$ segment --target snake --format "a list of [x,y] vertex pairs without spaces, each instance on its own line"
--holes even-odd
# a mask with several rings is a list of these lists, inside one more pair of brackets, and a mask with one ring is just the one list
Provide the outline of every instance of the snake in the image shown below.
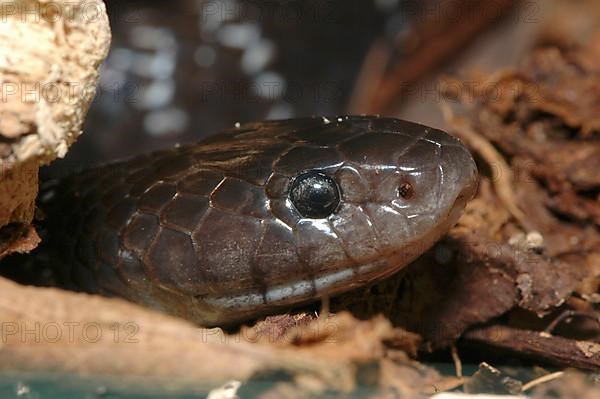
[[230,326],[312,302],[376,282],[395,274],[435,244],[458,220],[477,188],[477,169],[471,154],[459,140],[441,130],[402,120],[377,116],[338,116],[265,121],[240,124],[201,141],[94,167],[42,185],[37,205],[42,215],[42,243],[33,253],[39,273],[58,286],[87,293],[119,297],[206,326]]

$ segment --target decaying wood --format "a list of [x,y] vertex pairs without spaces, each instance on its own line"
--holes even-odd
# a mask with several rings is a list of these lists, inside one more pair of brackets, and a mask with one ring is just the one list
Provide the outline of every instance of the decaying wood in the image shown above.
[[14,252],[21,253],[27,252],[35,248],[39,244],[40,239],[32,225],[17,223],[13,223],[0,228],[0,259],[9,254]]
[[[80,134],[83,121],[95,93],[99,67],[107,54],[110,43],[110,30],[104,4],[101,0],[60,0],[50,1],[19,0],[2,3],[0,10],[0,92],[1,96],[0,115],[0,227],[10,223],[30,223],[33,218],[38,185],[38,166],[65,155],[68,148]],[[15,250],[23,251],[31,248],[15,242]],[[3,255],[12,252],[11,247],[6,247]]]
[[[533,283],[545,281],[548,297],[563,298],[555,306],[565,301],[566,314],[579,314],[575,311],[584,307],[588,323],[572,324],[564,337],[551,336],[542,331],[515,329],[509,325],[499,325],[467,331],[465,336],[493,345],[515,350],[552,363],[597,371],[600,364],[595,352],[597,347],[596,342],[578,339],[578,334],[597,335],[599,330],[596,321],[599,317],[593,298],[598,294],[599,280],[598,266],[600,237],[598,227],[600,181],[597,174],[600,145],[596,106],[600,87],[600,70],[597,66],[600,42],[596,39],[585,48],[560,51],[555,48],[541,49],[533,53],[518,72],[497,73],[492,80],[484,81],[482,86],[494,84],[499,95],[493,99],[481,92],[477,94],[465,121],[470,129],[500,150],[507,161],[503,168],[509,168],[511,178],[509,195],[527,217],[527,226],[538,232],[544,244],[536,250],[551,262],[560,262],[559,273],[554,275],[546,265],[525,279],[521,275],[517,281],[520,290]],[[517,307],[538,313],[531,305],[540,306],[545,302],[538,296],[525,293]],[[569,299],[569,289],[589,301],[586,307]],[[516,230],[507,222],[500,237],[509,238]],[[563,286],[565,273],[571,274],[572,281],[569,287]],[[485,333],[499,332],[499,337],[485,337]]]

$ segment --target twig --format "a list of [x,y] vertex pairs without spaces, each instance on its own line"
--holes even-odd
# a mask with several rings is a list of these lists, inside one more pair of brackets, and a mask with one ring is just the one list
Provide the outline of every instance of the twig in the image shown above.
[[552,333],[558,325],[558,324],[562,322],[568,318],[578,317],[587,318],[596,321],[600,326],[600,318],[597,314],[590,312],[579,311],[571,310],[565,310],[547,326],[543,331],[547,333]]
[[600,345],[586,341],[578,341],[550,335],[543,332],[516,329],[511,327],[499,325],[493,325],[467,331],[462,337],[468,340],[480,342],[485,344],[523,354],[533,356],[559,366],[572,367],[600,372]]
[[[458,18],[445,18],[438,12],[427,14],[422,23],[414,29],[414,34],[422,45],[417,47],[416,50],[406,55],[406,61],[401,63],[391,70],[380,83],[376,91],[376,95],[369,104],[368,113],[384,113],[387,108],[397,100],[398,94],[408,86],[421,78],[443,62],[453,56],[479,33],[502,16],[516,4],[516,0],[488,0],[477,2],[466,0],[444,0],[436,3],[436,10],[444,10],[451,5],[453,9],[457,9]],[[486,11],[491,4],[497,12],[492,19]]]
[[564,371],[559,371],[557,372],[548,374],[530,381],[522,386],[522,391],[524,392],[538,385],[560,378],[564,375]]
[[451,344],[451,355],[455,366],[456,374],[457,378],[461,378],[463,377],[462,368],[462,363],[456,347],[457,346],[453,344],[452,346]]

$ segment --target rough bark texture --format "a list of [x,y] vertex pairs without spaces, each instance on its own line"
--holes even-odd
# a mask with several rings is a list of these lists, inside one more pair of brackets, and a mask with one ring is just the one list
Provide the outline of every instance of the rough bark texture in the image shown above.
[[[68,148],[80,134],[83,121],[95,93],[99,66],[106,56],[109,48],[111,35],[104,4],[101,0],[84,0],[78,1],[64,0],[16,1],[0,1],[0,174],[0,227],[10,223],[28,224],[33,218],[35,198],[37,194],[38,166],[65,155]],[[21,251],[32,248],[35,243],[14,249]]]

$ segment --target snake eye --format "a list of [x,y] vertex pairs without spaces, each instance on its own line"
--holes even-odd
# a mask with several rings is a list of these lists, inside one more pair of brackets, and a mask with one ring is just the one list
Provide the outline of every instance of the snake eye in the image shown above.
[[313,171],[301,174],[294,179],[291,185],[290,192],[290,200],[301,215],[306,218],[324,218],[333,213],[339,204],[340,200],[340,194],[338,186],[332,178],[320,172]]

